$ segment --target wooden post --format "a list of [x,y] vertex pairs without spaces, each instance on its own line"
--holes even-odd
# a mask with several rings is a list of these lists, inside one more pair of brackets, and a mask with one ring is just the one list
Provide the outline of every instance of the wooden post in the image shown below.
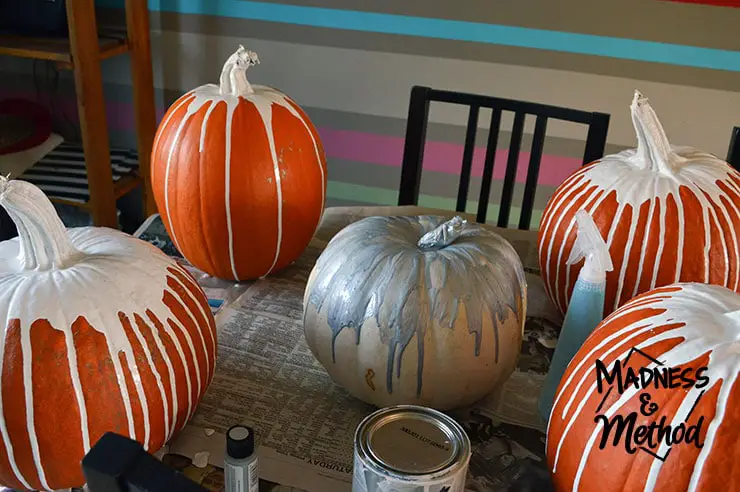
[[126,0],[126,15],[128,38],[130,50],[133,85],[134,105],[140,174],[143,182],[144,212],[147,217],[157,212],[151,188],[150,159],[156,128],[156,119],[149,23],[149,14],[146,0]]
[[117,228],[117,213],[111,167],[109,141],[100,63],[100,52],[95,11],[94,0],[67,0],[66,5],[72,58],[82,139],[86,164],[90,197],[90,207],[95,225]]

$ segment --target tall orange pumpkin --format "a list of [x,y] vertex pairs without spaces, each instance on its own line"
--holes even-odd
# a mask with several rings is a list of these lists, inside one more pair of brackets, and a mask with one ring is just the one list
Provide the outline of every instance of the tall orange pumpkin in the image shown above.
[[655,289],[628,302],[600,324],[570,362],[558,389],[547,431],[547,459],[557,492],[648,491],[681,492],[710,492],[735,489],[740,481],[740,469],[735,465],[740,457],[740,377],[740,295],[726,288],[709,284],[683,283]]
[[216,356],[216,328],[205,294],[187,271],[152,245],[115,230],[90,227],[66,230],[47,197],[32,184],[18,180],[8,181],[0,175],[0,202],[17,226],[20,237],[0,243],[0,378],[0,484],[17,489],[54,490],[82,486],[85,482],[80,459],[109,430],[141,442],[148,451],[155,452],[188,422],[213,376]]
[[671,146],[657,117],[647,99],[637,92],[631,106],[632,120],[637,134],[638,148],[605,157],[576,171],[558,187],[544,211],[539,234],[539,263],[549,297],[562,312],[566,311],[574,285],[583,262],[570,266],[567,262],[576,237],[576,213],[583,209],[591,215],[608,245],[614,267],[607,275],[605,315],[637,295],[653,288],[678,282],[700,282],[716,284],[738,291],[740,282],[740,174],[725,162],[712,155],[693,148]]
[[246,77],[247,68],[259,62],[256,54],[241,48],[227,60],[221,75],[220,85],[208,84],[186,93],[170,107],[159,127],[153,147],[151,173],[154,196],[166,229],[178,249],[194,266],[214,276],[237,281],[262,277],[287,266],[301,254],[314,234],[323,213],[326,188],[326,165],[324,152],[318,133],[303,110],[287,96],[272,88],[250,84]]

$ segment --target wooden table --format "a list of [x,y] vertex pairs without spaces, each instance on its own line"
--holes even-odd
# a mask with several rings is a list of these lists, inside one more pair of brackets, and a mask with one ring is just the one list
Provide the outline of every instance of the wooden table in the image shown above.
[[[387,207],[333,207],[326,209],[316,234],[316,238],[327,242],[344,227],[365,217],[372,216],[393,216],[436,215],[450,217],[462,215],[471,222],[476,221],[473,215],[461,214],[450,211],[413,206],[389,206]],[[162,456],[163,462],[173,468],[179,470],[191,479],[213,492],[221,492],[223,488],[223,469],[211,465],[201,468],[194,466],[191,459],[185,456],[167,453]],[[491,226],[486,226],[508,239],[519,253],[528,272],[538,274],[538,268],[535,255],[537,231],[524,231],[516,229],[503,229]],[[144,233],[147,239],[156,239],[160,247],[169,254],[174,253],[174,246],[171,245],[160,219],[155,219],[144,224],[137,234]],[[299,489],[292,488],[261,480],[259,489],[264,492],[304,492]],[[232,283],[218,280],[225,287],[230,287]],[[213,283],[211,277],[208,284],[212,287],[222,287]]]
[[[463,215],[472,222],[476,219],[471,215],[459,214],[455,212],[412,206],[402,207],[334,207],[326,210],[316,234],[317,239],[328,241],[337,233],[349,224],[368,216],[388,216],[437,215],[449,217]],[[166,465],[178,470],[211,492],[224,492],[223,469],[209,464],[204,467],[196,467],[188,457],[163,451],[158,454]],[[533,274],[537,272],[535,249],[537,235],[537,231],[523,231],[515,229],[502,229],[491,226],[490,228],[500,234],[512,243],[519,253],[526,270]],[[169,254],[176,253],[161,222],[156,216],[144,223],[137,233],[148,240],[157,242],[159,247]],[[292,488],[261,480],[259,489],[263,492],[303,492],[298,489]],[[223,287],[233,286],[233,283],[210,278],[209,285],[214,286],[212,281],[221,282]]]

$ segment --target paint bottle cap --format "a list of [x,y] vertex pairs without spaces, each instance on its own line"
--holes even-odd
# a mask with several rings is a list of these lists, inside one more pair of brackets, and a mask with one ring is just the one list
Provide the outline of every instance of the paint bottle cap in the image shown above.
[[254,433],[252,428],[240,425],[236,425],[227,430],[227,454],[231,457],[237,459],[243,459],[249,457],[254,451]]

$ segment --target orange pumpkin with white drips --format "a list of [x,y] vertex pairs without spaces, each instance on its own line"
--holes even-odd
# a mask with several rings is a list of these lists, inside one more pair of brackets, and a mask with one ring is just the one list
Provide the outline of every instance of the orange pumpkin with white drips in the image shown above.
[[638,142],[637,148],[611,155],[578,170],[558,187],[544,211],[539,234],[539,260],[548,295],[561,311],[565,312],[582,263],[569,266],[567,262],[576,237],[576,213],[583,209],[590,214],[608,245],[614,267],[607,275],[605,315],[633,297],[652,288],[677,282],[700,282],[716,284],[738,291],[740,287],[740,188],[740,173],[715,156],[692,148],[671,146],[657,117],[647,100],[636,92],[631,109]]
[[312,237],[322,216],[326,187],[326,162],[319,135],[306,114],[287,96],[272,88],[250,84],[246,78],[246,70],[258,61],[257,56],[241,47],[224,65],[219,85],[207,84],[185,94],[172,105],[158,129],[152,153],[152,185],[157,206],[169,234],[179,251],[195,266],[211,275],[230,280],[247,280],[267,275],[288,265],[300,255]]
[[0,322],[4,328],[0,345],[0,484],[17,489],[54,490],[82,486],[85,482],[80,460],[105,432],[112,431],[141,442],[148,451],[155,452],[188,422],[211,380],[215,369],[216,343],[215,323],[204,293],[187,271],[152,245],[112,229],[88,227],[66,230],[47,197],[32,184],[17,180],[9,181],[0,175],[0,202],[18,227],[19,238],[0,243]]
[[695,283],[682,283],[655,289],[628,302],[600,324],[572,359],[558,388],[547,430],[547,458],[556,492],[598,492],[615,491],[710,492],[732,490],[740,483],[740,471],[735,465],[740,458],[738,418],[740,407],[740,294],[719,286]]

